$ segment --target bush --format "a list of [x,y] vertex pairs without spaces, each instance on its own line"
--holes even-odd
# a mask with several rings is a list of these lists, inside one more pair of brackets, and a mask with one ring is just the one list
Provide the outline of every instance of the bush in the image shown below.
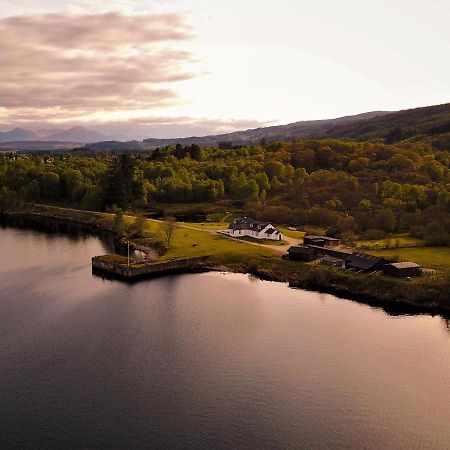
[[365,231],[364,235],[364,239],[371,240],[378,240],[383,239],[385,238],[386,234],[383,230],[375,228],[373,228]]
[[444,246],[450,244],[450,235],[447,231],[444,226],[436,222],[432,222],[427,224],[424,230],[424,238],[426,245],[434,246],[438,246],[442,245]]

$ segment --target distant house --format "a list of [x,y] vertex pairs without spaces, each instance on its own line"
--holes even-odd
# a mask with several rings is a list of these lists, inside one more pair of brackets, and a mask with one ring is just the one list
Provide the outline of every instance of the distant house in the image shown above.
[[384,258],[358,252],[354,252],[346,258],[346,269],[352,269],[356,271],[363,271],[365,272],[381,270],[386,263],[387,262]]
[[339,239],[326,236],[309,235],[305,235],[303,239],[304,245],[313,245],[323,247],[337,247],[341,244]]
[[237,218],[232,221],[228,229],[230,236],[237,237],[241,237],[246,236],[258,239],[283,240],[283,235],[275,226],[268,222],[261,222],[248,217],[244,217],[242,218]]
[[391,263],[384,265],[383,269],[383,273],[387,275],[398,277],[405,277],[403,278],[410,277],[418,276],[422,273],[421,267],[417,264],[413,262],[398,262],[396,263]]
[[288,258],[292,260],[306,261],[310,261],[314,260],[318,258],[317,252],[312,248],[307,246],[303,246],[301,245],[299,246],[291,246],[288,250]]

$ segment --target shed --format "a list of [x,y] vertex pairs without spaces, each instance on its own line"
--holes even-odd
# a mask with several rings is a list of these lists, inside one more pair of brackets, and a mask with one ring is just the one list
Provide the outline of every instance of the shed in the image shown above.
[[289,259],[293,260],[310,261],[314,260],[318,258],[317,252],[313,249],[311,247],[300,245],[302,246],[292,246],[288,249],[288,253]]
[[387,275],[398,277],[410,277],[419,276],[422,271],[421,267],[417,264],[413,262],[399,262],[393,263],[385,264],[383,268],[383,273]]
[[309,235],[305,235],[303,239],[303,243],[306,245],[315,245],[323,247],[336,247],[340,245],[340,241],[339,239],[326,236]]
[[344,267],[345,263],[346,262],[342,259],[337,258],[330,256],[325,256],[321,258],[321,264],[328,266],[335,267]]

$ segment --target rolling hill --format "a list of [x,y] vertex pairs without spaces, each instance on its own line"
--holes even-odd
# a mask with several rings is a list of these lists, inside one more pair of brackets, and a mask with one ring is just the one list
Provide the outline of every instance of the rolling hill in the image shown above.
[[0,132],[0,143],[27,142],[38,142],[40,141],[47,142],[54,141],[52,142],[83,143],[94,142],[106,140],[107,136],[92,130],[82,127],[75,127],[68,129],[32,130],[21,128],[16,128],[12,130],[4,132]]
[[375,111],[333,119],[302,121],[284,125],[257,128],[223,134],[199,137],[195,137],[163,139],[147,138],[143,142],[149,146],[154,147],[177,144],[188,145],[195,143],[202,146],[215,146],[222,142],[231,142],[233,145],[255,143],[260,142],[263,138],[269,141],[282,140],[288,140],[294,138],[305,138],[325,133],[338,127],[366,121],[380,116],[384,116],[389,113],[385,111]]
[[377,138],[384,138],[391,142],[398,141],[407,138],[420,135],[426,135],[431,136],[443,133],[450,132],[450,103],[440,105],[404,110],[374,117],[367,120],[350,123],[312,133],[309,137],[322,138],[334,137],[339,138],[349,138],[359,140],[365,140]]
[[187,145],[194,143],[206,146],[214,146],[222,142],[228,142],[234,145],[255,143],[264,139],[268,141],[283,140],[290,140],[294,138],[309,138],[313,139],[336,138],[346,138],[357,140],[383,139],[390,143],[421,135],[432,136],[444,133],[450,132],[450,103],[440,105],[411,109],[394,112],[377,111],[328,120],[305,121],[284,125],[267,127],[211,136],[182,138],[176,139],[145,139],[144,143],[152,147],[180,144]]

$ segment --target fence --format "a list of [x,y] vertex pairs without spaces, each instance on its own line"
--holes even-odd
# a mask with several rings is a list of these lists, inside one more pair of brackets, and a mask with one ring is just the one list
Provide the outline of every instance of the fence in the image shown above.
[[359,250],[378,250],[393,249],[408,248],[412,248],[424,246],[424,244],[416,243],[404,243],[402,244],[387,244],[361,245],[357,246],[358,251]]

